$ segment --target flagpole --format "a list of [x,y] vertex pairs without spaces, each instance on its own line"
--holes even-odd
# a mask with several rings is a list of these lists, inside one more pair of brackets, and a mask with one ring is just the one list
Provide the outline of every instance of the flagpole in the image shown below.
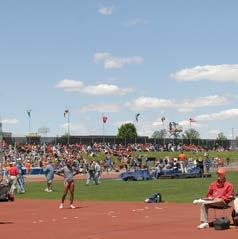
[[102,113],[102,122],[103,126],[102,124],[103,132],[103,144],[105,144],[105,140],[104,131],[104,115]]
[[30,135],[30,118],[29,116],[28,125],[28,135]]
[[191,144],[191,125],[192,121],[190,117],[189,121],[190,123],[190,135],[189,133],[190,141],[190,146]]
[[232,126],[232,142],[231,146],[232,144],[232,149],[235,149],[233,148],[234,146],[234,128]]
[[[136,130],[137,133],[137,131],[136,123],[138,123],[138,122],[136,118],[134,119],[136,120],[133,120]],[[135,145],[137,141],[136,139],[136,135],[135,137]]]
[[28,123],[28,128],[29,126],[28,132],[29,142],[31,145],[31,134],[30,136],[31,130],[31,111],[33,110],[29,109],[28,108],[27,113],[29,122]]
[[70,134],[69,123],[69,119],[70,121],[69,116],[69,112],[68,110],[67,118],[68,122],[67,127],[68,125],[68,132],[67,143],[69,146],[69,138],[70,140],[69,136],[70,138],[69,132]]
[[28,125],[28,133],[30,137],[31,129],[31,109],[29,109],[27,110],[28,116],[28,120],[29,118]]
[[[161,119],[163,125],[163,129],[166,133],[167,135],[167,130],[166,132],[164,121],[165,121],[165,117],[163,116]],[[165,137],[163,137],[163,147],[165,144]],[[165,136],[166,136],[166,135],[165,134]]]
[[[138,126],[138,122],[139,122],[138,118],[140,116],[140,113],[138,113],[136,114],[135,119]],[[137,137],[138,137],[138,135],[135,137],[135,143],[137,143]],[[137,128],[136,128],[136,132],[137,132]],[[136,126],[135,126],[136,127]]]
[[[165,144],[165,136],[163,139],[163,148]],[[165,131],[165,126],[164,121],[163,119],[163,128]]]

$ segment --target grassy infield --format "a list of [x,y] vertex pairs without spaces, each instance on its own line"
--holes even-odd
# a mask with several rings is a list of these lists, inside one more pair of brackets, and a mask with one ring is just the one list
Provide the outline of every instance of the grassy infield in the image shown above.
[[[131,181],[127,182],[113,179],[107,179],[101,180],[101,184],[97,186],[92,183],[90,186],[85,185],[85,180],[80,180],[76,181],[76,187],[75,198],[78,200],[98,200],[105,201],[103,200],[118,201],[142,201],[150,195],[156,192],[161,192],[164,201],[175,202],[192,202],[194,199],[199,198],[205,195],[209,184],[215,180],[216,176],[214,173],[211,178],[178,179],[166,179],[142,181]],[[27,183],[26,188],[26,193],[21,195],[17,195],[18,198],[39,199],[60,199],[63,189],[62,182],[58,182],[54,181],[54,192],[50,193],[44,192],[45,184],[44,182],[37,182]],[[238,152],[226,152],[220,153],[208,154],[212,157],[219,156],[223,158],[230,157],[231,161],[238,161]],[[236,191],[238,191],[238,172],[227,172],[227,179],[233,183],[234,183]],[[151,154],[150,152],[149,156],[154,156],[158,158],[162,157],[161,153]],[[189,155],[195,158],[203,155],[197,155],[192,153]],[[175,154],[169,156],[176,156]],[[167,152],[165,155],[169,155]]]

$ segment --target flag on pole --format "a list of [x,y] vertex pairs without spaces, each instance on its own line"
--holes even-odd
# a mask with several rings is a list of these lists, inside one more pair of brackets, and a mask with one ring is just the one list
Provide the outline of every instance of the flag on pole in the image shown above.
[[140,113],[137,113],[135,117],[136,119],[137,124],[138,122],[138,118],[139,120]]
[[161,118],[162,124],[165,120],[165,117],[164,116]]
[[196,120],[192,118],[189,118],[189,122],[192,123],[196,122]]
[[69,112],[69,110],[67,108],[64,112],[64,117],[66,117],[66,116]]
[[169,122],[169,130],[172,131],[173,124],[171,123],[173,122]]
[[192,123],[196,122],[196,120],[192,118],[189,118],[190,129],[192,124]]
[[28,111],[27,109],[27,114],[30,119],[31,116],[31,111],[33,111],[29,109]]
[[103,116],[102,119],[104,124],[107,122],[108,118],[107,116]]

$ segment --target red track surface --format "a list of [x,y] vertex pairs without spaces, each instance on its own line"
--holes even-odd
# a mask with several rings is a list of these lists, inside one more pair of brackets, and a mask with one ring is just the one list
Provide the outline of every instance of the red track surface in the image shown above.
[[187,204],[166,203],[156,204],[150,204],[130,202],[94,202],[90,201],[76,202],[75,205],[79,207],[75,209],[58,209],[59,201],[49,200],[22,200],[6,203],[0,203],[0,232],[1,238],[8,239],[16,238],[21,239],[25,238],[44,239],[103,239],[136,239],[159,238],[176,239],[180,238],[187,239],[207,239],[211,238],[222,239],[226,238],[231,239],[238,239],[238,229],[235,228],[223,231],[217,231],[212,228],[200,230],[196,228],[199,222],[199,210],[198,206]]

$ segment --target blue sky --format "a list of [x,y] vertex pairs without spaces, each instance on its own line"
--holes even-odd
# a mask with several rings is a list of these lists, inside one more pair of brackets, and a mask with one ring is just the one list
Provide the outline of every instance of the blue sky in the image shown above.
[[[121,1],[81,0],[19,1],[10,0],[1,2],[0,15],[0,75],[1,83],[0,94],[1,108],[0,113],[3,124],[3,130],[11,132],[15,135],[24,135],[29,131],[27,109],[31,109],[31,132],[37,132],[42,126],[50,129],[49,136],[61,135],[67,132],[67,120],[63,115],[66,108],[70,111],[70,132],[74,135],[83,135],[102,134],[102,113],[109,118],[104,126],[106,135],[115,135],[120,124],[131,121],[136,124],[138,134],[151,136],[154,131],[163,128],[161,117],[166,117],[165,126],[167,127],[170,121],[176,121],[185,130],[189,128],[189,117],[197,120],[191,126],[199,131],[202,138],[215,138],[219,132],[223,132],[228,138],[232,138],[232,127],[236,136],[238,132],[237,120],[238,116],[237,96],[238,72],[237,58],[238,54],[237,0],[209,0],[205,1],[197,0],[129,0]],[[136,113],[140,113],[138,124],[134,121]]]

